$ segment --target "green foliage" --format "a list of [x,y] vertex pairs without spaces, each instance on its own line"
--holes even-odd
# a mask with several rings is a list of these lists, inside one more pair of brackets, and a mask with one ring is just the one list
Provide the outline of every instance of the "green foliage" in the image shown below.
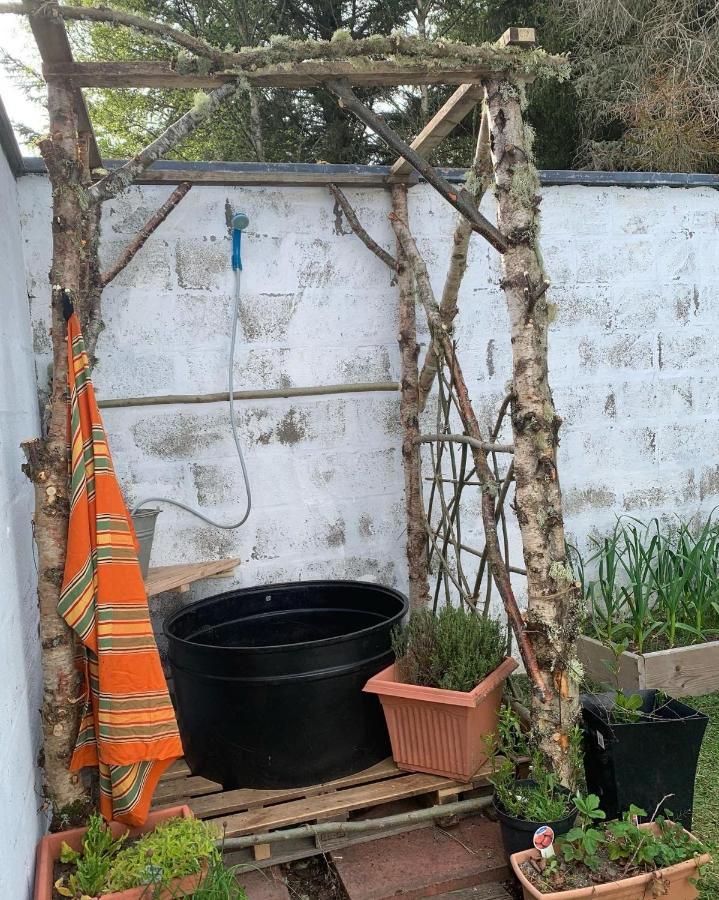
[[502,662],[506,646],[506,636],[502,625],[496,620],[479,616],[474,611],[460,607],[444,606],[436,615],[428,610],[416,610],[411,613],[408,623],[403,629],[395,629],[392,638],[400,679],[410,684],[467,692],[472,690]]
[[60,861],[64,863],[75,863],[76,870],[65,880],[61,879],[55,884],[55,888],[60,895],[70,897],[81,895],[95,897],[106,889],[108,877],[115,857],[126,839],[126,834],[116,840],[100,815],[93,813],[90,818],[87,832],[83,839],[81,852],[74,851],[65,842],[61,847]]
[[[490,748],[493,765],[493,773],[489,779],[495,789],[495,799],[508,815],[527,821],[544,823],[564,818],[571,811],[572,803],[567,791],[537,749],[533,749],[530,738],[522,729],[520,721],[509,706],[503,706],[500,710],[496,743]],[[514,764],[509,760],[530,755],[531,759],[530,775],[532,783],[520,785],[517,781]],[[573,734],[573,742],[569,752],[581,753],[581,735],[578,727]],[[577,756],[577,766],[581,768],[581,756]]]
[[636,822],[639,817],[646,816],[646,811],[632,805],[620,820],[610,822],[600,828],[598,823],[605,819],[605,814],[599,807],[599,798],[593,795],[575,797],[574,801],[579,812],[578,825],[565,835],[558,838],[556,844],[561,860],[572,867],[585,867],[592,872],[597,872],[607,861],[632,867],[633,871],[648,871],[673,865],[695,857],[705,851],[704,847],[680,826],[661,816],[656,818],[657,834],[647,828],[639,828]]
[[107,882],[110,891],[119,891],[142,884],[167,884],[172,879],[200,872],[203,861],[215,858],[218,854],[215,845],[215,836],[209,825],[197,819],[176,818],[161,823],[151,832],[143,836],[136,842],[119,851],[114,860]]
[[[663,528],[657,518],[646,524],[631,518],[620,518],[609,535],[593,541],[593,548],[587,560],[578,567],[589,611],[588,631],[609,646],[619,646],[626,640],[626,647],[641,653],[653,649],[686,645],[715,639],[719,632],[719,524],[710,517],[696,533],[687,523],[680,522],[674,532]],[[596,579],[587,579],[586,570],[590,566],[596,570]]]
[[622,691],[617,691],[611,711],[612,721],[615,723],[628,724],[639,721],[641,717],[640,711],[642,704],[642,697],[638,694],[626,694]]
[[[128,844],[126,833],[116,839],[100,815],[92,814],[80,853],[75,851],[66,844],[62,845],[60,862],[74,865],[75,869],[67,878],[59,879],[54,888],[61,896],[72,897],[93,898],[108,892],[119,891],[143,885],[167,885],[172,879],[200,872],[203,862],[207,861],[212,879],[208,886],[208,892],[215,883],[215,893],[207,893],[205,900],[244,900],[244,893],[230,892],[229,880],[220,873],[221,859],[215,847],[215,836],[210,826],[200,820],[177,818],[159,824],[155,830]],[[227,887],[226,893],[221,892],[223,884]]]
[[533,784],[519,784],[516,778],[514,765],[507,760],[502,762],[489,779],[495,789],[495,799],[508,815],[529,822],[546,823],[563,819],[571,811],[572,803],[565,789],[563,789],[557,777],[545,763],[540,754],[536,753],[532,756],[531,777]]
[[716,109],[716,86],[719,79],[719,4],[703,0],[565,0],[559,4],[573,51],[580,145],[579,160],[587,168],[626,169],[658,171],[719,172],[719,120]]
[[201,885],[190,893],[171,893],[173,900],[183,898],[192,898],[192,900],[247,900],[247,896],[243,888],[239,885],[237,869],[229,869],[225,867],[219,855],[212,857],[209,861],[207,873],[203,879]]

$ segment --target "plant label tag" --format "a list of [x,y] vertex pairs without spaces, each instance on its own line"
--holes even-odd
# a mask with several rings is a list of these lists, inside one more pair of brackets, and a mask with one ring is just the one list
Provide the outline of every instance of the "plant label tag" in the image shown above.
[[605,741],[603,736],[601,732],[597,731],[596,734],[596,739],[599,746],[603,751],[605,748]]
[[551,859],[555,854],[553,845],[555,836],[553,829],[547,825],[538,827],[533,836],[533,845],[540,853],[543,859]]

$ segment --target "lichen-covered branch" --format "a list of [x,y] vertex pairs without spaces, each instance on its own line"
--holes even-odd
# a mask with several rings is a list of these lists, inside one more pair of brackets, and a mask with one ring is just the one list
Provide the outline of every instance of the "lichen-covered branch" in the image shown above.
[[[401,361],[400,419],[402,428],[402,454],[404,466],[407,531],[406,549],[408,562],[409,596],[411,609],[425,608],[429,599],[427,544],[424,526],[421,481],[421,464],[419,442],[418,377],[418,362],[419,349],[416,332],[416,311],[412,272],[401,244],[397,240],[397,276],[399,291],[399,342]],[[403,185],[395,185],[392,189],[392,202],[394,214],[407,222],[407,188]]]
[[399,268],[399,261],[394,258],[373,239],[359,221],[355,211],[343,191],[335,184],[329,184],[328,189],[332,193],[343,212],[352,230],[372,253],[373,253],[391,269],[397,272]]
[[498,223],[511,245],[502,258],[503,284],[510,320],[513,369],[511,417],[514,438],[515,508],[521,533],[528,584],[527,626],[531,631],[540,670],[553,689],[552,697],[532,699],[533,725],[543,751],[565,783],[571,783],[570,760],[570,734],[579,716],[575,647],[579,624],[578,592],[566,558],[561,495],[555,457],[561,420],[555,411],[548,379],[547,352],[549,318],[545,276],[538,244],[539,178],[532,161],[531,132],[522,120],[523,85],[499,78],[486,84],[498,205]]
[[[126,26],[174,44],[225,69],[246,70],[319,60],[327,61],[365,57],[369,60],[402,56],[409,62],[431,59],[460,61],[498,72],[510,69],[532,76],[568,77],[569,65],[567,57],[548,54],[540,49],[525,50],[513,47],[499,47],[490,43],[475,45],[443,39],[436,42],[421,36],[396,33],[353,40],[347,31],[338,31],[331,41],[317,40],[295,40],[279,35],[272,39],[269,46],[246,48],[236,51],[221,50],[185,32],[134,14],[108,7],[61,6],[37,14],[61,15],[65,19],[92,21]],[[21,3],[0,2],[0,13],[28,14],[30,10]]]
[[103,289],[128,265],[150,236],[168,216],[190,190],[192,186],[190,182],[182,182],[175,189],[168,198],[138,231],[133,239],[108,269],[102,273],[100,281]]
[[92,202],[106,201],[126,190],[133,180],[154,162],[159,159],[191,133],[212,115],[222,103],[236,92],[239,87],[234,83],[227,83],[218,88],[210,94],[198,96],[191,109],[169,127],[154,141],[121,167],[109,173],[88,190],[88,196]]
[[[470,224],[464,216],[459,216],[453,236],[452,252],[440,303],[440,315],[445,326],[450,330],[458,311],[458,295],[466,268],[469,245],[472,232]],[[475,154],[466,182],[465,188],[478,208],[485,192],[493,181],[493,173],[489,139],[489,130],[486,110],[483,109]],[[429,345],[419,376],[419,407],[421,412],[424,408],[435,378],[438,366],[438,356],[433,343]]]
[[407,224],[395,214],[390,215],[392,226],[412,268],[416,281],[418,295],[424,307],[432,337],[436,341],[444,356],[451,375],[463,426],[468,436],[474,439],[471,449],[482,496],[482,516],[489,567],[504,605],[507,616],[515,635],[527,671],[539,695],[545,698],[551,695],[551,682],[546,682],[539,669],[533,646],[529,638],[512,589],[510,577],[503,559],[499,543],[495,513],[497,485],[494,475],[489,466],[486,453],[481,447],[484,443],[462,371],[440,315],[439,306],[434,296],[426,266]]

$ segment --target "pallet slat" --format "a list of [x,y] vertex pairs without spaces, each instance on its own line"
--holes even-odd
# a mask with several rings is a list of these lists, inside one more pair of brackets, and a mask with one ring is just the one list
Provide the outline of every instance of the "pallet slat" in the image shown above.
[[209,818],[261,807],[266,807],[287,801],[328,793],[372,781],[377,782],[396,777],[401,773],[390,758],[365,771],[330,782],[303,788],[268,790],[239,789],[217,793],[191,799],[189,804],[196,817]]
[[315,822],[320,818],[330,820],[335,815],[341,815],[392,801],[413,798],[443,788],[457,786],[458,791],[469,791],[473,785],[459,785],[451,779],[422,774],[408,774],[382,782],[366,784],[333,793],[304,798],[273,806],[234,814],[222,820],[228,837],[267,831],[301,823]]

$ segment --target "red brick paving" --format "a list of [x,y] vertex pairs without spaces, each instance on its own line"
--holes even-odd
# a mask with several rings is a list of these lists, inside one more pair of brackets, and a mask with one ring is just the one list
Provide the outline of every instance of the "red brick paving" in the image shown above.
[[388,900],[394,898],[409,900],[440,895],[477,885],[501,881],[509,877],[509,870],[502,846],[499,825],[478,815],[464,820],[444,831],[431,827],[344,848],[333,852],[332,858],[351,900]]

